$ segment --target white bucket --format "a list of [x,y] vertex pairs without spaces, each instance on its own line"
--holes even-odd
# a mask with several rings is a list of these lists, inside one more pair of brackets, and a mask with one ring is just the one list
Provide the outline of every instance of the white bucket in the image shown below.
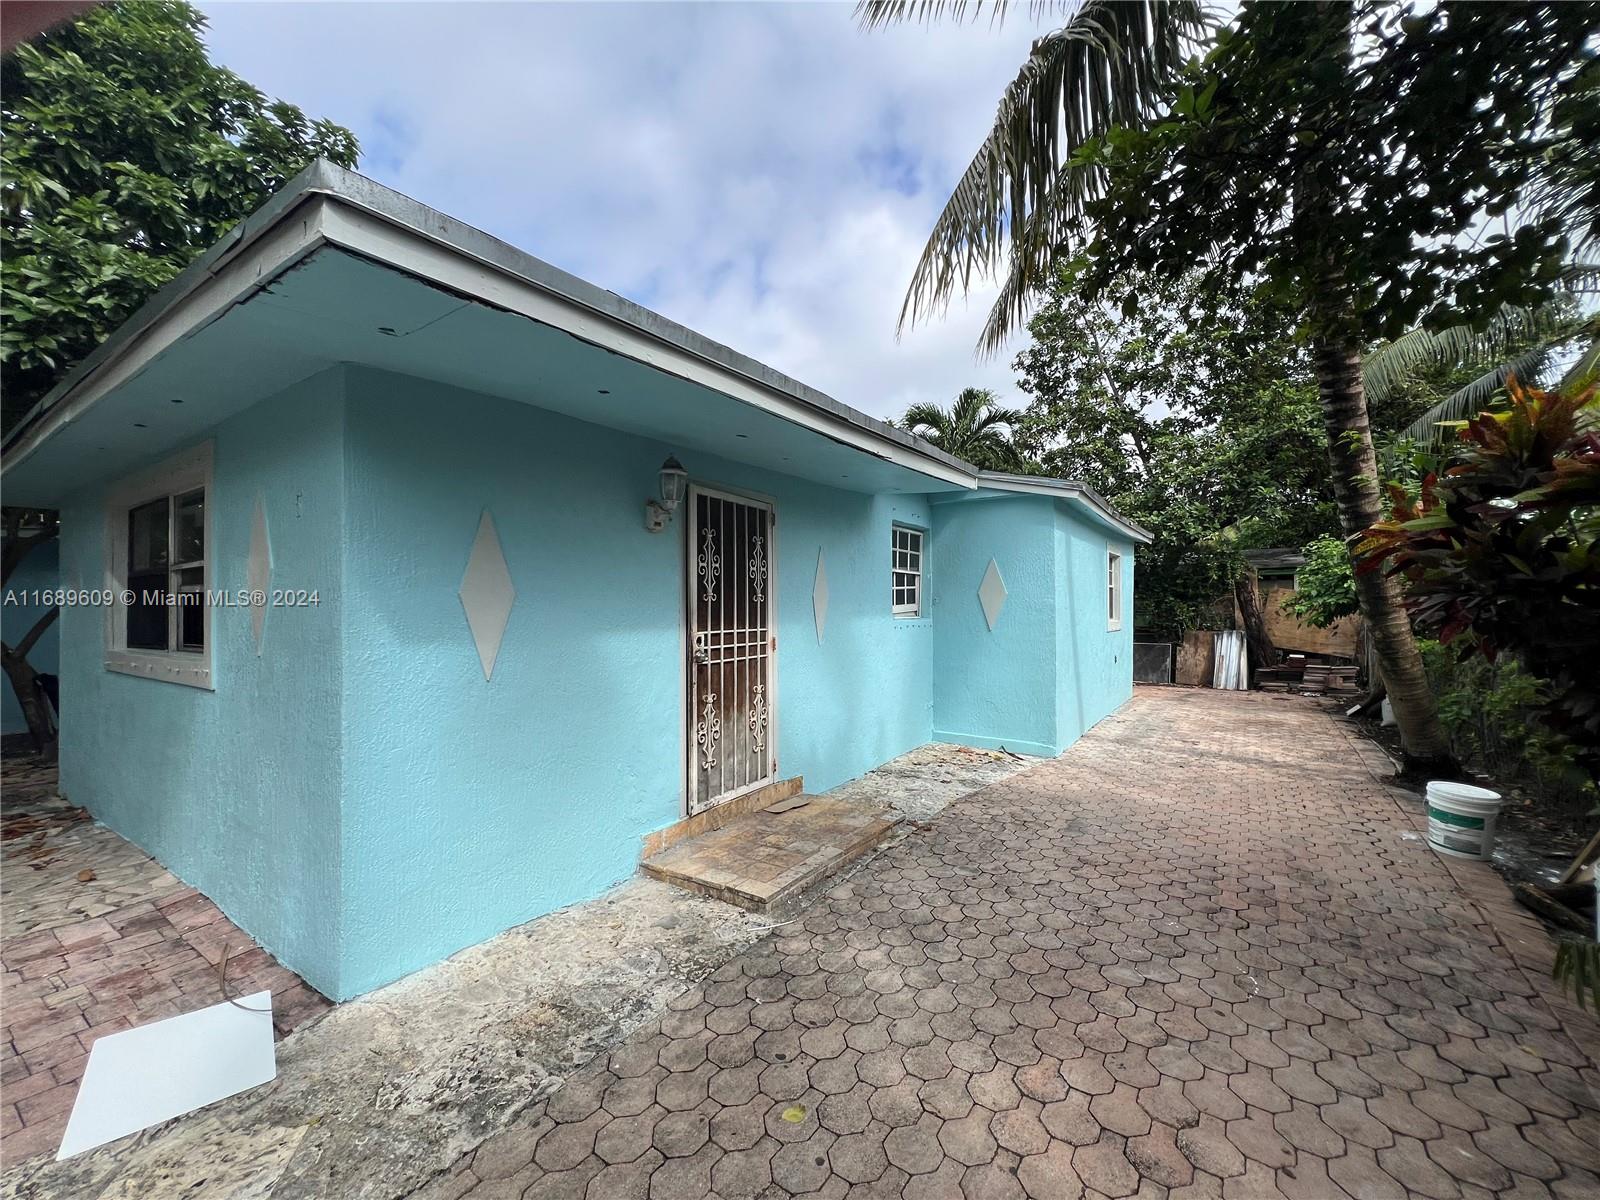
[[1438,852],[1467,858],[1488,859],[1492,854],[1496,825],[1502,799],[1498,793],[1474,786],[1448,781],[1429,781],[1426,790],[1428,813],[1428,840]]

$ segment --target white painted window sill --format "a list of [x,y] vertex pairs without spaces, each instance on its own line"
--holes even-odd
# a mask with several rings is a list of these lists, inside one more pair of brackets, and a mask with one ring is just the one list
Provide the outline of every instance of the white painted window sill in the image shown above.
[[210,664],[206,656],[186,653],[162,652],[108,651],[103,665],[108,671],[208,690],[213,690]]

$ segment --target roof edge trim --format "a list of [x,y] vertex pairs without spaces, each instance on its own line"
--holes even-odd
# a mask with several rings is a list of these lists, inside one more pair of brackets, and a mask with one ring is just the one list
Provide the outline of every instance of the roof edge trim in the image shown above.
[[1153,541],[1153,534],[1142,526],[1124,517],[1091,487],[1082,481],[981,470],[977,474],[978,488],[1025,494],[1039,495],[1072,501],[1086,508],[1104,524],[1124,534],[1135,543],[1148,544]]
[[[551,322],[569,334],[593,341],[595,317],[625,334],[696,361],[724,379],[745,384],[730,391],[697,371],[682,376],[762,408],[761,395],[775,399],[780,415],[859,450],[971,491],[978,488],[1044,495],[1079,502],[1101,522],[1138,542],[1150,543],[1152,534],[1119,514],[1089,486],[1076,481],[981,470],[910,433],[853,408],[754,359],[534,257],[501,240],[359,174],[317,158],[156,293],[40,400],[5,441],[5,466],[14,466],[168,345],[210,322],[323,245],[343,245],[399,271],[417,271],[388,252],[398,246],[364,234],[362,217],[380,221],[455,258],[495,273],[575,312],[576,323]],[[142,341],[164,324],[162,344],[141,356]],[[491,306],[504,307],[503,300],[469,287],[466,293]],[[654,353],[639,360],[670,372]],[[297,230],[292,224],[302,205],[308,205]],[[340,220],[341,208],[357,219]]]

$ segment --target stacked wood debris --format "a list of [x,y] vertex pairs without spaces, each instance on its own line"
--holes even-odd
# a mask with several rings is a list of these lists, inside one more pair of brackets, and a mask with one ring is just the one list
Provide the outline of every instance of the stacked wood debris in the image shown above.
[[1360,694],[1357,679],[1358,668],[1351,666],[1345,667],[1307,663],[1299,689],[1303,694],[1324,694],[1350,696]]
[[1293,686],[1298,685],[1302,677],[1301,668],[1275,667],[1258,669],[1255,674],[1257,689],[1266,692],[1289,692]]
[[1256,687],[1264,692],[1295,692],[1313,695],[1354,696],[1360,694],[1357,678],[1358,670],[1357,666],[1310,662],[1303,654],[1289,654],[1280,666],[1259,668],[1255,673]]

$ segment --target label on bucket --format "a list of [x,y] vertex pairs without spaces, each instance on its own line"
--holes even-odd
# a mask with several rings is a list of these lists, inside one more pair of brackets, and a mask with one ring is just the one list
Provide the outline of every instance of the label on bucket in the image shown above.
[[1485,818],[1467,816],[1445,811],[1429,805],[1428,814],[1431,820],[1465,829],[1481,830],[1485,828]]

